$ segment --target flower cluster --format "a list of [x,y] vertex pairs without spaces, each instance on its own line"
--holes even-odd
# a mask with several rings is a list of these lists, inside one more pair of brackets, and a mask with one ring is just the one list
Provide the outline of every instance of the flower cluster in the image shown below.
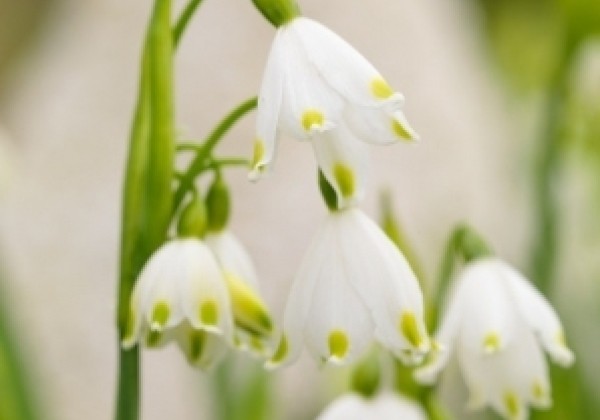
[[408,363],[418,363],[429,350],[429,340],[423,319],[423,298],[416,278],[405,258],[375,223],[355,207],[365,195],[368,160],[367,144],[388,144],[418,138],[401,111],[403,96],[394,90],[368,61],[344,40],[321,24],[305,17],[296,17],[278,28],[269,56],[259,96],[256,137],[250,179],[257,179],[268,170],[273,161],[279,133],[311,142],[319,166],[322,188],[331,211],[306,254],[294,282],[284,316],[283,332],[277,351],[267,365],[273,367],[294,362],[305,345],[317,360],[338,365],[351,363],[364,354],[375,339]]
[[233,234],[226,229],[206,232],[203,202],[196,197],[183,211],[180,219],[178,237],[165,243],[151,257],[143,268],[136,282],[131,299],[128,326],[123,342],[124,348],[130,348],[142,340],[148,347],[157,347],[173,341],[177,342],[186,355],[190,363],[202,368],[211,368],[224,356],[228,345],[262,354],[269,352],[270,338],[273,327],[270,315],[258,292],[258,280],[250,258],[241,244]]

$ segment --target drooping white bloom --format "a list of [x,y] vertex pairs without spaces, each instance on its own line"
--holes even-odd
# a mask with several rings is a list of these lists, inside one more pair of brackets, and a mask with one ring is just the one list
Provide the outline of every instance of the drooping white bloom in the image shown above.
[[349,363],[360,357],[375,339],[407,362],[418,362],[429,349],[429,340],[423,320],[423,298],[416,277],[402,254],[373,221],[357,209],[351,208],[330,213],[318,232],[303,261],[291,289],[284,317],[283,333],[277,352],[267,365],[272,367],[293,362],[299,356],[304,345],[319,360],[338,365]]
[[[270,52],[259,95],[257,129],[251,178],[258,178],[273,162],[279,130],[299,140],[313,140],[319,165],[335,189],[341,202],[348,198],[342,194],[342,188],[335,180],[336,167],[353,174],[358,179],[365,166],[366,156],[360,145],[360,141],[377,144],[387,144],[402,140],[416,139],[417,135],[409,125],[401,110],[403,99],[401,94],[394,91],[375,68],[356,50],[336,34],[316,21],[303,17],[296,17],[278,29]],[[363,181],[357,181],[356,197],[361,195]]]
[[214,363],[224,351],[227,342],[232,343],[233,325],[233,317],[228,290],[219,265],[209,247],[197,238],[175,239],[166,243],[153,254],[140,273],[132,293],[127,331],[123,340],[123,347],[128,348],[143,340],[149,346],[161,345],[175,339],[185,351],[191,363],[207,368]]
[[505,263],[495,258],[486,258],[469,264],[464,270],[455,286],[445,315],[436,337],[443,350],[433,356],[431,361],[416,372],[416,378],[423,383],[433,383],[455,351],[465,380],[471,394],[470,407],[477,408],[489,404],[505,418],[522,420],[528,418],[528,406],[545,409],[551,405],[550,384],[543,349],[556,363],[567,367],[575,360],[572,352],[566,347],[563,329],[555,312],[546,300],[521,274]]
[[334,401],[318,416],[316,420],[366,420],[373,419],[390,420],[394,419],[409,420],[426,420],[427,417],[422,408],[413,402],[396,394],[389,392],[382,392],[374,398],[368,399],[356,394],[347,394],[340,397]]
[[241,348],[260,354],[267,354],[272,350],[270,337],[273,327],[270,315],[260,296],[258,278],[252,260],[239,240],[228,230],[224,230],[217,232],[209,233],[206,238],[206,242],[215,255],[222,269],[224,277],[229,289],[236,326],[235,339]]

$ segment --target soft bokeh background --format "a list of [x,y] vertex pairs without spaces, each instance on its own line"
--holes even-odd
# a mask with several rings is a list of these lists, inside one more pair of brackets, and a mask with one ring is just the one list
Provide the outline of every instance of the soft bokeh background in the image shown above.
[[[0,241],[3,296],[44,420],[109,419],[113,410],[117,348],[114,322],[121,188],[128,135],[136,91],[141,41],[150,8],[148,1],[91,0],[0,0]],[[387,187],[394,195],[399,217],[431,280],[436,275],[445,239],[455,223],[466,219],[485,234],[501,256],[527,272],[535,230],[535,187],[533,169],[542,129],[544,75],[536,69],[551,67],[560,19],[538,1],[525,14],[514,0],[499,12],[492,1],[303,0],[303,12],[329,26],[362,51],[407,98],[406,113],[423,140],[419,144],[374,150],[373,187],[365,207],[373,216],[377,216],[377,187]],[[565,158],[555,188],[561,200],[559,282],[555,295],[588,380],[598,386],[600,363],[597,359],[600,282],[599,163],[600,41],[590,41],[578,59],[572,87],[572,137],[577,143],[561,151]],[[177,118],[182,139],[201,139],[233,105],[256,93],[274,31],[246,0],[207,0],[193,21],[176,57]],[[314,159],[308,145],[283,139],[274,175],[256,185],[249,183],[243,170],[233,170],[227,177],[234,187],[234,228],[255,257],[266,298],[277,315],[282,312],[294,272],[316,226],[325,213],[316,188]],[[210,419],[212,397],[207,376],[189,369],[180,354],[173,350],[144,353],[143,419]],[[273,392],[278,418],[309,418],[341,387],[338,373],[321,371],[307,358],[275,376]],[[218,151],[228,155],[250,155],[254,118],[250,116],[232,131]],[[460,388],[451,387],[448,397],[460,417],[465,419]],[[528,54],[519,43],[533,43]]]

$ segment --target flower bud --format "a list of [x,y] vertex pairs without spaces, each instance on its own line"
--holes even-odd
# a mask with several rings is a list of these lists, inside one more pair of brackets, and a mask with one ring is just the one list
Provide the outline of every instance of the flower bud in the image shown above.
[[207,211],[206,206],[203,201],[199,197],[195,196],[186,206],[181,213],[178,223],[178,236],[183,237],[203,237],[206,232],[207,226]]
[[212,232],[218,232],[223,230],[227,225],[230,213],[230,198],[229,191],[227,186],[221,177],[217,177],[214,181],[209,190],[206,197],[206,203],[208,218],[208,230]]
[[278,27],[290,21],[300,14],[299,8],[295,1],[296,0],[252,0],[255,6],[267,20],[277,27]]

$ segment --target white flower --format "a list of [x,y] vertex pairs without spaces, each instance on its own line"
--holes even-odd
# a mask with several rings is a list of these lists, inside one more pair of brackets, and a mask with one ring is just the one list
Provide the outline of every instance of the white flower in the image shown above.
[[252,260],[238,239],[230,231],[224,230],[216,233],[209,233],[206,237],[206,242],[214,253],[222,269],[231,297],[234,317],[237,328],[235,338],[240,347],[261,354],[266,354],[270,352],[271,342],[270,338],[273,327],[270,315],[260,296],[258,278]]
[[464,377],[471,394],[470,407],[475,408],[488,404],[506,418],[519,420],[528,418],[528,404],[541,409],[551,406],[551,394],[546,362],[543,353],[544,348],[556,363],[568,367],[574,360],[574,356],[566,346],[563,330],[557,315],[542,295],[520,274],[505,263],[495,258],[486,258],[469,264],[459,278],[450,299],[447,311],[436,337],[443,350],[434,355],[430,362],[416,372],[416,378],[423,383],[433,383],[450,358],[451,353],[455,351]]
[[291,290],[284,317],[284,330],[277,352],[267,365],[272,367],[293,362],[298,357],[304,344],[315,357],[325,362],[340,365],[354,361],[363,354],[375,339],[407,362],[419,361],[429,349],[429,340],[423,320],[423,303],[422,294],[414,274],[402,254],[373,221],[357,209],[347,209],[329,214],[305,256]]
[[417,135],[408,124],[400,108],[403,102],[402,95],[394,91],[374,67],[348,43],[320,23],[304,17],[296,17],[278,29],[270,52],[259,95],[257,129],[251,178],[257,179],[273,162],[279,130],[299,140],[313,140],[319,165],[338,194],[340,201],[346,198],[334,175],[339,170],[352,173],[356,185],[355,196],[360,199],[363,181],[359,179],[365,165],[366,156],[361,147],[361,141],[378,144],[387,144],[402,140],[416,139]]
[[396,394],[389,392],[383,392],[374,398],[368,399],[356,394],[347,394],[340,397],[334,401],[318,416],[316,420],[370,420],[368,419],[389,420],[397,419],[406,420],[426,420],[427,417],[422,408],[413,402]]
[[191,363],[204,367],[213,364],[224,351],[226,342],[232,342],[233,319],[228,290],[218,263],[208,246],[198,239],[187,238],[174,240],[166,243],[153,254],[140,273],[132,293],[127,332],[123,340],[123,346],[128,349],[144,338],[146,344],[150,346],[162,345],[172,340],[177,340],[188,356]]

